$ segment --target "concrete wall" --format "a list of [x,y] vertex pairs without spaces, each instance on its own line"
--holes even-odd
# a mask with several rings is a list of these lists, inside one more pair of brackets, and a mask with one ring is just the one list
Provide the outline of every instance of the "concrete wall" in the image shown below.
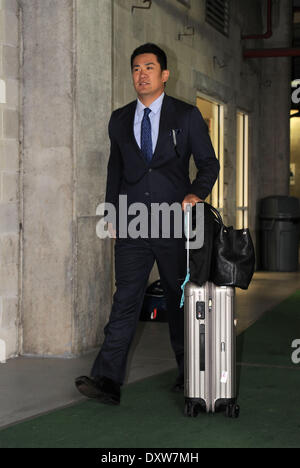
[[73,252],[73,69],[73,18],[72,1],[68,0],[53,1],[25,0],[22,2],[23,22],[22,26],[24,47],[23,54],[23,124],[24,128],[23,149],[23,198],[24,202],[23,221],[24,250],[23,255],[23,289],[22,312],[23,334],[23,354],[70,354],[72,349],[72,314],[74,269]]
[[75,293],[75,313],[73,342],[76,353],[83,352],[103,341],[103,328],[110,312],[112,287],[112,243],[111,239],[101,240],[96,237],[96,209],[99,203],[104,202],[106,186],[106,171],[109,154],[108,124],[112,109],[112,4],[111,0],[76,0],[76,101],[74,139],[76,143],[76,191],[75,206],[77,221],[77,285]]
[[[289,195],[290,149],[290,123],[289,119],[291,103],[291,58],[267,58],[261,60],[261,67],[262,73],[260,98],[261,112],[260,126],[261,130],[261,150],[259,154],[261,181],[259,194],[261,198],[271,195]],[[291,47],[292,43],[292,2],[289,0],[274,0],[273,5],[273,36],[269,39],[263,41],[262,48],[279,48]]]
[[0,0],[0,7],[0,340],[5,341],[6,357],[11,357],[18,354],[19,348],[19,271],[20,264],[19,249],[19,124],[19,13],[16,0]]
[[[249,113],[250,227],[254,236],[257,229],[257,210],[259,199],[272,193],[288,193],[289,143],[289,106],[290,92],[289,59],[243,60],[242,47],[284,47],[289,45],[290,37],[289,23],[291,2],[287,0],[274,0],[274,35],[270,41],[240,41],[241,34],[262,32],[266,27],[266,13],[260,0],[231,1],[230,37],[224,37],[205,22],[205,0],[192,0],[190,10],[175,0],[153,0],[151,10],[131,9],[133,4],[144,6],[140,0],[19,0],[20,11],[15,0],[0,0],[0,290],[0,339],[6,340],[8,357],[18,353],[39,355],[73,356],[99,345],[103,338],[103,327],[110,311],[113,280],[112,242],[96,238],[96,207],[104,198],[109,145],[107,125],[112,110],[124,105],[136,97],[132,84],[129,62],[133,49],[144,42],[157,42],[168,53],[171,76],[166,93],[195,104],[198,92],[221,102],[225,110],[225,162],[224,173],[225,195],[225,222],[235,224],[236,186],[236,113],[238,109]],[[188,32],[187,26],[194,28],[194,36],[178,38],[178,34]],[[151,280],[158,276],[154,268]],[[21,101],[19,97],[19,81],[21,85]],[[21,155],[19,159],[19,140],[21,144]],[[19,237],[19,225],[24,229]]]
[[23,354],[72,356],[91,348],[103,338],[103,327],[111,302],[111,274],[110,270],[111,258],[110,246],[96,237],[96,207],[104,198],[104,175],[108,154],[107,124],[111,111],[111,0],[77,0],[22,0],[24,53],[23,60],[23,120],[24,128],[23,151],[24,246],[22,318],[23,326]]

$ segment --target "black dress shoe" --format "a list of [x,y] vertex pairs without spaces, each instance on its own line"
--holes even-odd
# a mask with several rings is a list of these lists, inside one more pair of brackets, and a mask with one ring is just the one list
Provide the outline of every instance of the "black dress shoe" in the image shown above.
[[98,377],[94,378],[85,376],[81,376],[75,379],[75,384],[79,392],[88,398],[92,398],[97,400],[103,403],[111,405],[120,405],[120,384],[115,382],[107,377]]
[[176,393],[183,392],[184,390],[184,376],[180,375],[181,376],[178,376],[171,390]]

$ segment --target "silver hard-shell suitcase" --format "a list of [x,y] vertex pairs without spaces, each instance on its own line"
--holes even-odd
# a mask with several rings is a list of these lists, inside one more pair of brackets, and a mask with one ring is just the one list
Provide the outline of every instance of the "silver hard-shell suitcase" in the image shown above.
[[235,289],[230,287],[219,287],[209,282],[201,287],[189,281],[185,287],[184,311],[185,315],[185,416],[196,416],[202,410],[213,413],[225,409],[228,417],[239,417],[239,407],[236,403],[236,339],[235,302]]

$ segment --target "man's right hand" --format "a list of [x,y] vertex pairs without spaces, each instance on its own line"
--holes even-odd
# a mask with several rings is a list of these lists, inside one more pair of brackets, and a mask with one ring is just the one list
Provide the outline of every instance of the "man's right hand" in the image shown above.
[[112,239],[116,239],[116,230],[114,228],[112,223],[108,223],[108,230],[110,234],[110,236]]

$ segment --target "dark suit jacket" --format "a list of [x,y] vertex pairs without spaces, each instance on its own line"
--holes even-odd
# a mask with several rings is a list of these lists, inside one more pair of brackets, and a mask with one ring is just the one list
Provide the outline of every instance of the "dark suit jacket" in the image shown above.
[[[198,108],[175,98],[165,95],[162,105],[158,140],[151,164],[147,163],[135,139],[133,127],[137,101],[132,102],[125,106],[113,112],[109,124],[109,134],[111,142],[111,151],[108,164],[106,202],[111,203],[118,207],[118,198],[120,194],[127,194],[129,204],[136,202],[151,203],[181,203],[187,194],[193,193],[203,200],[209,195],[218,176],[219,166],[208,132],[208,128]],[[192,153],[198,170],[196,178],[191,184],[189,176],[189,163]],[[174,144],[172,130],[176,130],[177,148]]]

